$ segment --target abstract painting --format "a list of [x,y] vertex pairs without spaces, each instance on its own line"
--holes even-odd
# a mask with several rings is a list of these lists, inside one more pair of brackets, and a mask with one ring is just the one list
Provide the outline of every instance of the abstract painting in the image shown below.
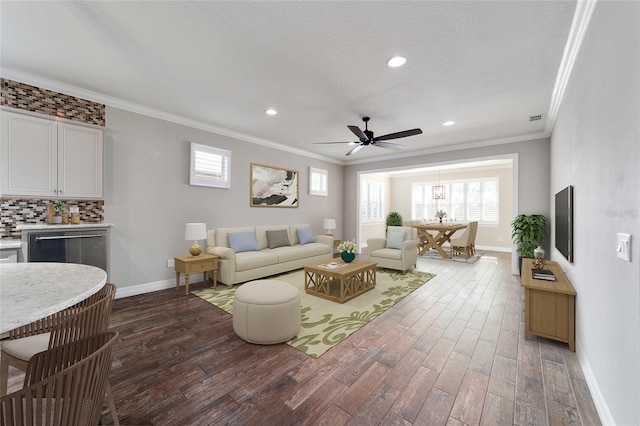
[[292,170],[253,163],[251,163],[251,207],[290,207],[297,208],[299,197],[299,172]]

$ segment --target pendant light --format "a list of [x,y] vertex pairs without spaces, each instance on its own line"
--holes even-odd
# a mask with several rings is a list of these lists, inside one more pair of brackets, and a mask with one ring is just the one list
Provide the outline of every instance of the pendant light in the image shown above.
[[434,185],[432,188],[432,198],[437,200],[438,199],[445,199],[445,186],[441,185],[440,182],[440,170],[438,167],[438,185]]

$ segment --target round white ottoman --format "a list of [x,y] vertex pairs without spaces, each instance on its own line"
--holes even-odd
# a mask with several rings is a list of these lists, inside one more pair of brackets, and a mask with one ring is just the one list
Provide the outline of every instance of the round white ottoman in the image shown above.
[[235,293],[233,303],[233,330],[242,339],[250,343],[263,344],[274,344],[287,341],[296,336],[300,328],[301,312],[300,296],[296,286],[277,280],[257,280],[240,285]]

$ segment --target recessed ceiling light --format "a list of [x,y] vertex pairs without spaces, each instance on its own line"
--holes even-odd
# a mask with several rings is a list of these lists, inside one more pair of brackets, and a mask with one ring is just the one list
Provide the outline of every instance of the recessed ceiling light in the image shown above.
[[450,126],[456,123],[454,122],[456,121],[447,121],[443,123],[441,123],[445,126]]
[[407,60],[405,57],[400,56],[396,56],[391,58],[387,61],[387,65],[392,68],[400,67],[404,65],[406,65],[405,64]]
[[272,108],[268,108],[270,109],[266,109],[265,112],[268,115],[276,115],[278,113],[277,110],[276,110]]

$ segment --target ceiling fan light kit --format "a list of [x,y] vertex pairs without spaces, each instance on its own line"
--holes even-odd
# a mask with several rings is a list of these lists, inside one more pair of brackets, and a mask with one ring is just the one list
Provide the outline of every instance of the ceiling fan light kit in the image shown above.
[[401,145],[384,141],[422,134],[422,130],[418,128],[397,132],[375,137],[374,132],[368,129],[368,123],[371,118],[366,116],[362,118],[365,124],[365,131],[354,125],[348,125],[347,127],[358,137],[358,141],[334,142],[319,142],[314,144],[357,144],[359,145],[351,149],[346,155],[349,156],[354,154],[364,147],[369,145],[384,148],[398,150],[403,150],[407,147]]
[[387,61],[387,65],[392,68],[395,68],[400,67],[406,64],[407,59],[405,57],[399,56],[394,56]]

